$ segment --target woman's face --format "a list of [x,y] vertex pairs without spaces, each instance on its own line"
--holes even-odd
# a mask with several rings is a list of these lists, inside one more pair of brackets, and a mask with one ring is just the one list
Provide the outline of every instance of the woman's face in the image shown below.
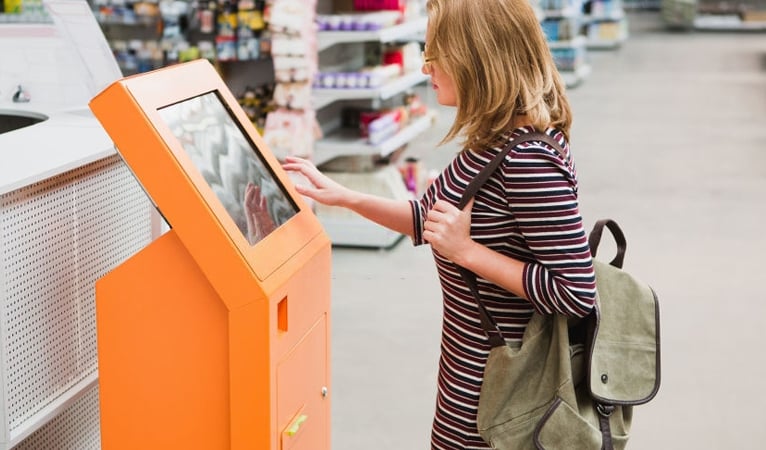
[[440,67],[438,55],[431,55],[425,52],[424,57],[424,62],[422,68],[422,72],[431,77],[432,86],[436,94],[438,103],[445,106],[457,106],[457,97],[455,87],[452,78]]

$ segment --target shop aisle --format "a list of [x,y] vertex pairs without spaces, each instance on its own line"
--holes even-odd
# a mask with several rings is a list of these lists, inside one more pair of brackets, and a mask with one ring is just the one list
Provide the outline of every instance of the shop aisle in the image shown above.
[[[766,303],[761,285],[766,242],[763,231],[766,215],[766,126],[766,33],[672,33],[662,29],[658,13],[631,13],[629,39],[619,51],[592,53],[593,74],[581,85],[570,92],[575,118],[572,140],[581,183],[581,207],[588,229],[598,218],[611,217],[619,221],[629,239],[625,267],[651,283],[659,294],[662,325],[662,386],[654,402],[636,409],[630,450],[687,450],[762,449],[766,438],[762,409],[766,394],[760,387],[766,376],[766,360],[761,343],[766,337]],[[435,393],[441,310],[439,287],[428,247],[413,248],[406,239],[390,250],[335,248],[333,259],[333,450],[421,450],[429,448],[429,433]],[[451,110],[444,109],[435,129],[412,146],[411,152],[422,157],[426,167],[442,168],[458,148],[452,144],[433,149],[448,127]],[[604,259],[609,256],[609,247],[601,247]]]

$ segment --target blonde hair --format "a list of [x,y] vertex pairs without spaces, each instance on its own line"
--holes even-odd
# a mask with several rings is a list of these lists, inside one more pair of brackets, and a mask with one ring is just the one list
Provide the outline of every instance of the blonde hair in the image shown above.
[[542,131],[551,126],[556,127],[568,137],[571,124],[571,113],[563,82],[557,70],[541,27],[529,0],[427,0],[428,26],[426,34],[426,55],[435,58],[435,64],[452,78],[457,96],[457,109],[455,121],[442,142],[449,141],[462,134],[465,138],[464,145],[476,149],[495,144],[500,134],[511,130],[518,115],[523,114],[535,128]]

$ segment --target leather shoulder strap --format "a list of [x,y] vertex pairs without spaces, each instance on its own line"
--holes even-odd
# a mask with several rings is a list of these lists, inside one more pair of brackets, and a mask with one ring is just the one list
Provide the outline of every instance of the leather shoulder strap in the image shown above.
[[[564,151],[560,144],[548,135],[540,132],[533,132],[522,135],[510,140],[503,148],[469,183],[461,198],[458,207],[462,210],[470,200],[498,167],[510,151],[519,144],[527,142],[544,142],[554,149],[562,160],[565,160]],[[468,286],[477,302],[482,326],[488,338],[491,347],[505,345],[505,340],[496,322],[484,305],[479,292],[476,274],[460,266],[456,267]]]

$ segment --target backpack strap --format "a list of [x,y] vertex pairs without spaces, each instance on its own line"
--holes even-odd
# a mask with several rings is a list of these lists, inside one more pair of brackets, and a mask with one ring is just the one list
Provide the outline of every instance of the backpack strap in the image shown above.
[[[489,179],[511,150],[520,144],[527,142],[544,142],[553,148],[562,160],[565,160],[564,151],[560,144],[547,134],[539,132],[531,132],[516,137],[507,142],[503,148],[468,184],[457,207],[462,210],[476,194],[483,184]],[[492,348],[505,345],[505,340],[496,322],[487,309],[481,299],[475,274],[461,266],[457,266],[458,271],[468,286],[478,305],[481,323]]]
[[622,268],[626,250],[626,239],[624,234],[621,229],[615,221],[611,219],[601,219],[594,224],[594,226],[589,235],[588,240],[589,247],[593,258],[596,257],[598,247],[600,243],[604,227],[608,228],[611,232],[614,238],[617,247],[617,251],[615,257],[610,263],[613,267]]

